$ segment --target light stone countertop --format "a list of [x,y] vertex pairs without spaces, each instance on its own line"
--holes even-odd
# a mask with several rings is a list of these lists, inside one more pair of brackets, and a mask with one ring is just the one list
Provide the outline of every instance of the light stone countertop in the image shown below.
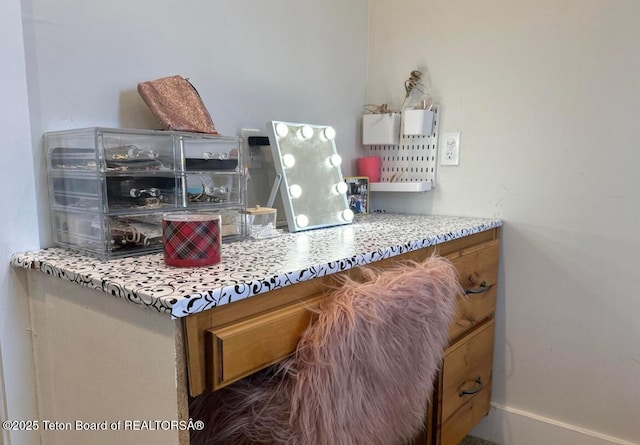
[[247,240],[223,245],[221,263],[213,266],[194,268],[178,268],[165,266],[162,253],[103,261],[62,248],[51,248],[11,255],[11,265],[20,268],[32,268],[61,279],[70,281],[179,318],[272,290],[341,271],[501,226],[501,220],[489,218],[395,214],[376,214],[357,217],[353,224],[294,233],[285,233],[278,237],[262,240]]

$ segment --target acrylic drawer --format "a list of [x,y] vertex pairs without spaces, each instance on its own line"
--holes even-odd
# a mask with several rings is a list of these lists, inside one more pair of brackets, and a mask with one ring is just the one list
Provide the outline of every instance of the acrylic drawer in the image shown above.
[[175,167],[175,148],[174,139],[171,134],[152,130],[139,130],[92,128],[45,133],[44,140],[48,162],[49,171],[57,171],[129,172],[172,171]]
[[51,202],[53,208],[59,210],[75,210],[99,212],[123,212],[165,210],[173,208],[179,205],[181,197],[179,180],[172,175],[168,176],[108,176],[99,180],[93,177],[76,175],[72,176],[52,173],[49,178]]
[[130,173],[135,172],[164,171],[172,171],[175,167],[174,141],[171,135],[155,132],[147,134],[138,134],[103,131],[99,134],[98,145],[103,149],[105,171],[118,171]]
[[107,259],[140,254],[157,252],[162,250],[162,213],[130,214],[111,216],[79,212],[58,212],[54,211],[52,215],[53,234],[56,244],[78,250]]
[[143,211],[155,209],[165,210],[177,207],[181,201],[180,180],[173,175],[167,176],[145,176],[140,175],[136,176],[106,176],[106,212],[131,211],[138,210]]
[[215,170],[240,171],[239,153],[240,147],[238,138],[216,137],[203,138],[199,136],[195,137],[183,134],[181,140],[184,162],[184,169],[188,171],[206,171]]
[[102,197],[102,191],[100,183],[92,176],[73,175],[73,176],[62,173],[54,172],[49,174],[49,183],[50,203],[52,208],[57,210],[72,209],[95,212],[100,212],[103,206]]
[[244,203],[243,190],[245,177],[239,173],[203,172],[186,173],[187,199],[187,206],[192,207],[213,204],[231,204],[240,205]]

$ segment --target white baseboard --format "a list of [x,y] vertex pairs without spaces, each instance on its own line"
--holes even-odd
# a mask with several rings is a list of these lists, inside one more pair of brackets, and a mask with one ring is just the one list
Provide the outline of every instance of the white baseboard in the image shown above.
[[631,442],[561,422],[525,411],[493,403],[489,415],[479,423],[471,433],[471,435],[503,445],[640,445],[637,443]]

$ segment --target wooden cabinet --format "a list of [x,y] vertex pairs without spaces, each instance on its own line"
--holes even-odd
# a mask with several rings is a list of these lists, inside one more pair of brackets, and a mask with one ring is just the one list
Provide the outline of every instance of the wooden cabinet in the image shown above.
[[[166,268],[160,256],[136,257],[134,268],[130,259],[103,262],[58,248],[12,255],[12,261],[29,301],[30,326],[35,366],[35,382],[39,419],[117,422],[126,419],[189,420],[189,397],[224,386],[283,359],[295,349],[300,334],[313,322],[313,307],[330,295],[326,290],[338,274],[321,276],[357,262],[371,262],[371,267],[386,268],[402,260],[420,261],[435,253],[450,258],[467,293],[458,297],[457,314],[449,329],[449,341],[440,375],[435,383],[432,403],[426,408],[425,428],[415,445],[455,444],[489,410],[493,332],[499,250],[499,221],[489,219],[415,215],[363,215],[358,224],[335,227],[267,240],[235,243],[225,257],[230,259],[216,271]],[[71,429],[51,430],[34,432],[42,444],[154,444],[189,445],[189,430],[145,431],[78,432]],[[399,253],[435,241],[441,243],[378,261],[381,255]],[[358,276],[363,269],[356,267],[340,273]],[[226,303],[229,299],[247,296],[242,300]],[[326,263],[328,257],[340,259]]]
[[[465,294],[458,297],[457,314],[449,329],[449,346],[445,353],[442,370],[436,382],[433,400],[427,411],[425,430],[413,445],[456,445],[489,410],[493,351],[494,325],[493,319],[496,303],[499,254],[499,229],[493,229],[475,234],[373,263],[373,267],[384,268],[403,260],[423,260],[435,252],[450,259],[456,267]],[[215,390],[279,361],[294,351],[299,335],[312,321],[312,308],[325,298],[325,287],[336,277],[327,276],[297,284],[189,316],[184,321],[190,396],[196,396],[207,390]],[[341,273],[358,274],[358,268]]]
[[458,297],[456,317],[449,327],[449,346],[445,352],[442,369],[437,379],[431,405],[428,410],[425,432],[412,445],[457,445],[481,419],[488,414],[490,406],[492,369],[494,338],[494,315],[496,304],[499,257],[499,241],[497,232],[495,239],[484,241],[458,250],[446,255],[456,267],[459,280],[466,293]]

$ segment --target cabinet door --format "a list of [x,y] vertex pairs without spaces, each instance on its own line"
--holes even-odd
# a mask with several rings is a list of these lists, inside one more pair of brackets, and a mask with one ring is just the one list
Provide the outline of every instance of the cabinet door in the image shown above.
[[441,404],[439,435],[439,444],[448,445],[458,444],[463,438],[489,411],[490,403],[493,352],[494,328],[495,324],[492,319],[484,324],[447,350],[444,360],[440,384],[439,400]]

